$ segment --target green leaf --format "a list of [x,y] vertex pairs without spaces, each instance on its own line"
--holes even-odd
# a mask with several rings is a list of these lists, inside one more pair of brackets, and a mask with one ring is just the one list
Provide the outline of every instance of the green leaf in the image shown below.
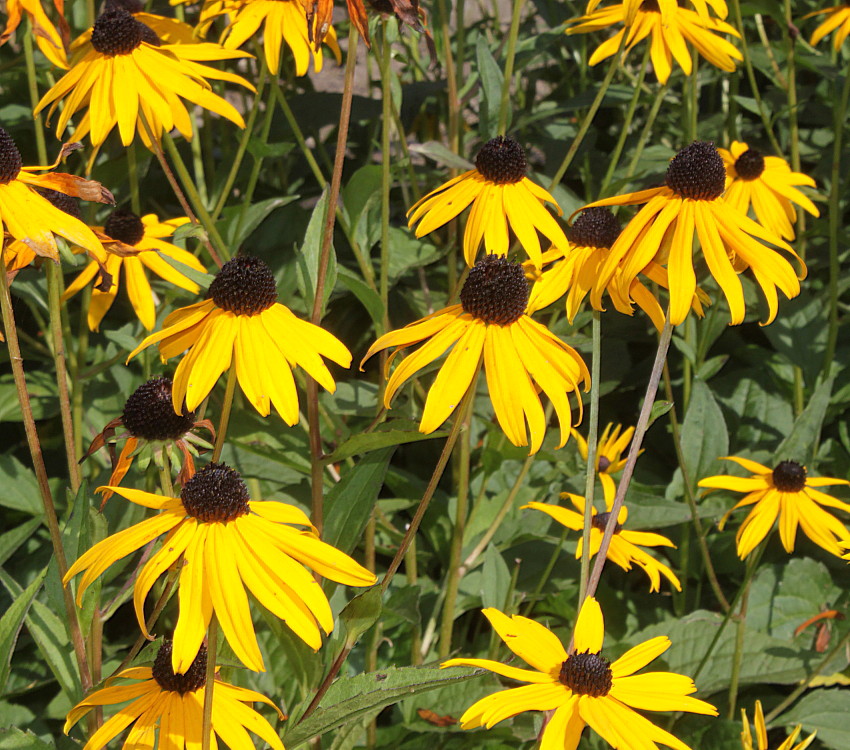
[[684,461],[692,487],[696,485],[697,481],[711,474],[718,458],[728,454],[729,442],[724,416],[710,389],[702,380],[694,379],[690,402],[682,425],[681,436]]
[[357,238],[362,247],[366,238],[365,228],[361,224],[369,207],[380,200],[381,192],[382,169],[381,165],[369,164],[357,170],[348,181],[342,192],[342,200],[351,230]]
[[169,256],[162,252],[158,252],[159,257],[180,273],[199,285],[203,291],[207,290],[215,277],[211,274],[200,272],[176,259]]
[[235,255],[240,246],[272,212],[299,199],[299,195],[289,195],[272,198],[254,203],[244,212],[241,205],[231,207],[224,209],[223,214],[221,234],[226,243],[231,248],[231,253]]
[[36,736],[29,731],[25,732],[15,727],[0,728],[0,750],[53,750],[55,746],[47,743]]
[[445,669],[433,667],[391,667],[386,670],[336,680],[330,688],[315,713],[299,724],[289,729],[284,736],[284,744],[291,750],[307,742],[313,737],[322,735],[345,724],[356,721],[361,717],[373,713],[377,709],[392,705],[405,698],[460,681],[465,681],[486,673],[485,670],[458,667]]
[[476,53],[479,73],[481,80],[481,100],[479,120],[479,126],[482,139],[489,140],[497,134],[501,98],[504,81],[504,76],[500,67],[489,50],[485,36],[481,35],[477,38]]
[[668,413],[673,407],[674,403],[672,401],[660,400],[654,402],[650,412],[649,420],[647,425],[647,429],[658,419]]
[[380,616],[382,609],[382,592],[380,586],[374,586],[365,592],[354,597],[341,612],[340,617],[346,629],[346,642],[349,647],[353,647],[355,643],[359,640],[360,636],[371,628]]
[[383,316],[384,308],[380,296],[357,275],[343,266],[338,266],[338,281],[353,294],[361,303],[368,313],[377,331],[383,327]]
[[324,459],[328,463],[336,463],[349,457],[370,452],[381,448],[411,443],[436,438],[447,437],[448,431],[436,431],[426,435],[416,430],[405,430],[389,429],[384,431],[376,431],[369,433],[357,433],[345,441],[329,456]]
[[812,460],[826,412],[830,401],[834,380],[834,375],[821,384],[815,391],[805,409],[795,421],[790,433],[781,444],[775,454],[776,461],[789,459],[798,461],[802,463],[808,463]]
[[0,619],[0,694],[4,693],[10,670],[11,659],[15,649],[20,631],[30,607],[45,578],[47,571],[46,566],[42,571],[22,593],[11,604]]
[[4,489],[0,494],[0,504],[4,507],[38,516],[42,515],[43,509],[40,499],[40,491],[34,473],[9,453],[0,454],[0,483]]
[[360,540],[383,482],[394,447],[388,447],[368,453],[355,467],[343,475],[339,482],[331,489],[326,498],[324,526],[322,537],[325,542],[347,553],[351,552]]
[[33,518],[6,532],[0,536],[0,566],[2,566],[35,531],[40,526],[42,522],[40,518]]
[[259,138],[251,138],[248,143],[247,149],[250,154],[256,158],[264,158],[268,157],[279,158],[285,156],[295,148],[296,144],[291,142],[287,142],[267,143]]
[[501,610],[504,606],[509,592],[511,573],[502,555],[494,544],[490,543],[486,548],[483,558],[481,602],[483,607],[494,607]]
[[780,717],[782,723],[788,726],[801,724],[807,733],[817,731],[818,741],[836,750],[846,750],[850,745],[850,723],[847,718],[850,714],[850,691],[843,689],[817,689],[808,693],[789,711]]
[[439,166],[444,167],[459,169],[467,171],[475,168],[474,164],[451,151],[442,144],[436,141],[428,141],[421,144],[412,144],[408,147],[411,152],[420,154],[434,160]]
[[[304,241],[297,255],[298,273],[298,288],[307,303],[308,309],[312,307],[317,288],[322,239],[328,204],[328,188],[326,187],[312,212],[305,234]],[[335,252],[331,242],[330,254],[325,282],[324,297],[322,308],[323,314],[328,299],[335,283],[336,271]]]

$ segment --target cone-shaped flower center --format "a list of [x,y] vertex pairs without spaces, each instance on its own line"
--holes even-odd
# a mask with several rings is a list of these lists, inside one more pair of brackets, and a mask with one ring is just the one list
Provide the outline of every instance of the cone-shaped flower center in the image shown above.
[[486,323],[491,323],[504,326],[515,322],[524,314],[529,297],[528,286],[521,264],[509,262],[505,257],[485,255],[470,271],[460,294],[461,303],[465,312]]
[[609,209],[604,207],[594,207],[585,210],[577,217],[568,232],[568,238],[573,245],[583,247],[606,249],[611,247],[621,232],[620,224]]
[[246,486],[238,472],[224,464],[211,463],[191,478],[181,490],[181,500],[187,513],[202,522],[227,522],[249,513],[249,494]]
[[139,216],[127,209],[118,208],[107,219],[104,226],[104,231],[108,236],[125,244],[134,246],[143,239],[145,231],[144,225]]
[[83,220],[78,199],[61,192],[47,188],[43,188],[38,191],[44,198],[54,206],[69,215],[79,220]]
[[765,163],[763,155],[756,149],[750,148],[739,156],[734,165],[736,171],[739,177],[748,181],[756,179],[761,176],[765,167]]
[[217,307],[235,314],[251,316],[256,315],[271,307],[277,300],[277,291],[275,279],[269,266],[258,257],[244,255],[236,257],[225,263],[209,287],[209,295],[213,300]]
[[602,697],[608,694],[612,686],[613,677],[609,661],[597,653],[584,652],[570,655],[562,664],[559,676],[559,681],[570,689],[573,693],[595,697]]
[[97,52],[105,55],[112,56],[129,54],[139,47],[144,38],[144,25],[123,8],[117,7],[108,10],[101,15],[94,24],[91,36],[91,44]]
[[192,428],[195,418],[194,411],[179,415],[175,413],[172,403],[172,380],[168,377],[159,377],[150,380],[138,387],[126,401],[122,416],[122,423],[132,436],[152,441],[177,440]]
[[525,152],[518,142],[509,136],[499,136],[487,142],[479,151],[475,160],[476,169],[484,178],[496,184],[508,184],[518,182],[524,178],[527,170],[527,162]]
[[104,6],[104,10],[107,11],[122,9],[132,14],[141,13],[144,9],[144,3],[139,0],[107,0]]
[[653,12],[660,13],[660,8],[657,0],[644,0],[640,6],[639,10],[643,12]]
[[611,465],[611,461],[605,456],[600,456],[598,460],[598,472],[606,472]]
[[172,667],[172,642],[169,638],[162,643],[152,668],[153,677],[163,691],[176,692],[181,695],[196,691],[205,684],[207,661],[207,649],[205,645],[201,646],[197,655],[188,670],[182,674],[175,674]]
[[697,141],[681,150],[671,161],[666,174],[666,185],[681,197],[697,200],[714,200],[724,192],[726,175],[724,163],[713,142],[701,142]]
[[14,141],[4,128],[0,127],[0,184],[7,184],[16,179],[22,167],[22,159],[19,151]]
[[800,492],[805,486],[807,476],[807,472],[804,466],[794,461],[787,460],[779,463],[772,472],[773,482],[776,488],[782,492]]
[[[592,528],[596,529],[604,533],[606,527],[611,513],[609,512],[604,512],[600,513],[597,513],[592,517],[591,522]],[[620,523],[615,523],[614,534],[621,533],[622,527]]]

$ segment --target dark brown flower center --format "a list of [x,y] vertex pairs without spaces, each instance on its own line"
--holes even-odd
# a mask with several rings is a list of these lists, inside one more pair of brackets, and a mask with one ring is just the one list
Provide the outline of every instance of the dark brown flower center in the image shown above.
[[210,285],[208,295],[218,307],[235,314],[251,316],[256,315],[271,307],[277,300],[277,291],[275,279],[269,266],[262,260],[253,256],[243,255],[226,262]]
[[470,271],[460,294],[460,299],[464,311],[484,322],[504,326],[515,322],[525,313],[529,295],[528,286],[521,264],[509,262],[505,257],[485,255]]
[[152,677],[164,691],[176,692],[182,695],[196,691],[205,685],[207,661],[207,649],[205,645],[201,646],[197,655],[188,670],[182,674],[175,674],[172,667],[172,639],[165,639],[161,645],[152,668]]
[[496,184],[507,184],[519,182],[525,176],[527,169],[527,161],[524,149],[517,141],[509,136],[498,136],[485,143],[476,156],[475,163],[477,171],[486,179]]
[[697,141],[681,150],[672,160],[666,172],[666,183],[679,197],[697,200],[714,200],[724,192],[726,175],[724,163],[713,142],[701,142]]
[[22,160],[21,155],[12,137],[8,134],[6,130],[0,127],[0,184],[7,184],[16,179],[22,167]]
[[97,52],[110,56],[124,55],[132,53],[143,42],[146,26],[138,21],[126,10],[120,7],[115,7],[107,10],[97,19],[93,27],[91,38],[92,45]]
[[598,472],[606,472],[611,465],[611,461],[605,456],[600,456],[598,460]]
[[144,225],[139,216],[127,209],[119,208],[114,211],[107,219],[104,226],[104,233],[110,237],[123,243],[129,245],[134,246],[143,239],[145,231]]
[[765,161],[763,156],[757,149],[749,148],[739,156],[734,165],[736,173],[743,179],[748,181],[756,179],[763,173],[765,166]]
[[[592,528],[596,529],[604,533],[606,527],[611,513],[609,512],[605,512],[601,513],[597,513],[592,516],[591,522]],[[620,523],[615,523],[614,532],[616,535],[622,531],[622,527]]]
[[211,463],[191,478],[181,489],[181,500],[187,513],[202,522],[227,522],[249,513],[249,496],[248,489],[237,471],[223,464]]
[[657,0],[644,0],[640,6],[639,10],[643,12],[655,12],[660,13],[660,8]]
[[179,415],[175,413],[172,403],[172,379],[168,377],[159,377],[150,380],[138,387],[126,401],[122,416],[122,423],[132,436],[152,441],[177,440],[192,428],[196,417],[192,411]]
[[574,693],[580,695],[588,695],[592,697],[602,697],[608,694],[612,687],[613,677],[609,661],[597,653],[584,652],[570,655],[562,664],[558,680]]
[[779,491],[792,493],[799,492],[805,487],[807,476],[807,472],[804,466],[794,461],[787,460],[779,463],[772,472],[773,482],[775,486]]
[[609,208],[601,207],[593,207],[583,211],[576,219],[568,231],[568,237],[571,243],[576,246],[605,249],[610,248],[614,243],[621,231],[621,226]]
[[38,191],[45,199],[55,207],[61,210],[67,214],[79,220],[83,220],[78,199],[74,197],[58,191],[46,188],[43,188]]

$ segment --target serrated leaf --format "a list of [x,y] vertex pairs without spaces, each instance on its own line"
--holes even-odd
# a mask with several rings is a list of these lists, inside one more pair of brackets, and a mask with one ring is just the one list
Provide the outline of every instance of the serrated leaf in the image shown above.
[[47,743],[28,731],[25,732],[15,727],[0,728],[0,750],[54,750],[55,746]]
[[345,607],[340,614],[340,618],[346,629],[346,642],[351,648],[359,640],[360,636],[371,628],[380,616],[382,609],[382,592],[380,586],[374,586],[365,592],[354,597]]
[[47,572],[46,566],[42,571],[32,582],[12,603],[6,610],[0,620],[0,694],[4,693],[9,674],[11,659],[15,649],[20,631],[33,600],[40,589]]
[[433,667],[390,667],[389,669],[336,680],[323,699],[318,709],[304,721],[288,730],[284,736],[284,744],[291,750],[307,742],[313,737],[322,735],[339,727],[413,695],[435,689],[455,682],[468,680],[488,672],[484,670],[459,667],[444,669]]
[[839,750],[846,750],[850,745],[850,723],[847,718],[850,714],[850,691],[840,689],[821,689],[813,690],[805,696],[789,711],[780,717],[781,722],[787,726],[801,724],[807,733],[817,731],[818,740],[829,747]]

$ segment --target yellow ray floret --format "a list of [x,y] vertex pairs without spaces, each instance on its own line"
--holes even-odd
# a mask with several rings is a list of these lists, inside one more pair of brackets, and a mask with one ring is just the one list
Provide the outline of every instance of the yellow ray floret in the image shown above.
[[834,49],[837,53],[850,33],[850,7],[845,3],[806,14],[803,19],[825,14],[826,17],[813,33],[810,40],[811,45],[816,45],[831,33],[835,32],[832,40]]
[[[761,702],[756,699],[754,721],[756,737],[756,742],[754,746],[752,732],[745,709],[741,709],[743,729],[741,736],[743,750],[769,750],[767,731]],[[804,750],[812,744],[816,736],[815,731],[805,739],[795,745],[801,733],[801,726],[797,725],[791,734],[780,745],[776,746],[776,750]]]

